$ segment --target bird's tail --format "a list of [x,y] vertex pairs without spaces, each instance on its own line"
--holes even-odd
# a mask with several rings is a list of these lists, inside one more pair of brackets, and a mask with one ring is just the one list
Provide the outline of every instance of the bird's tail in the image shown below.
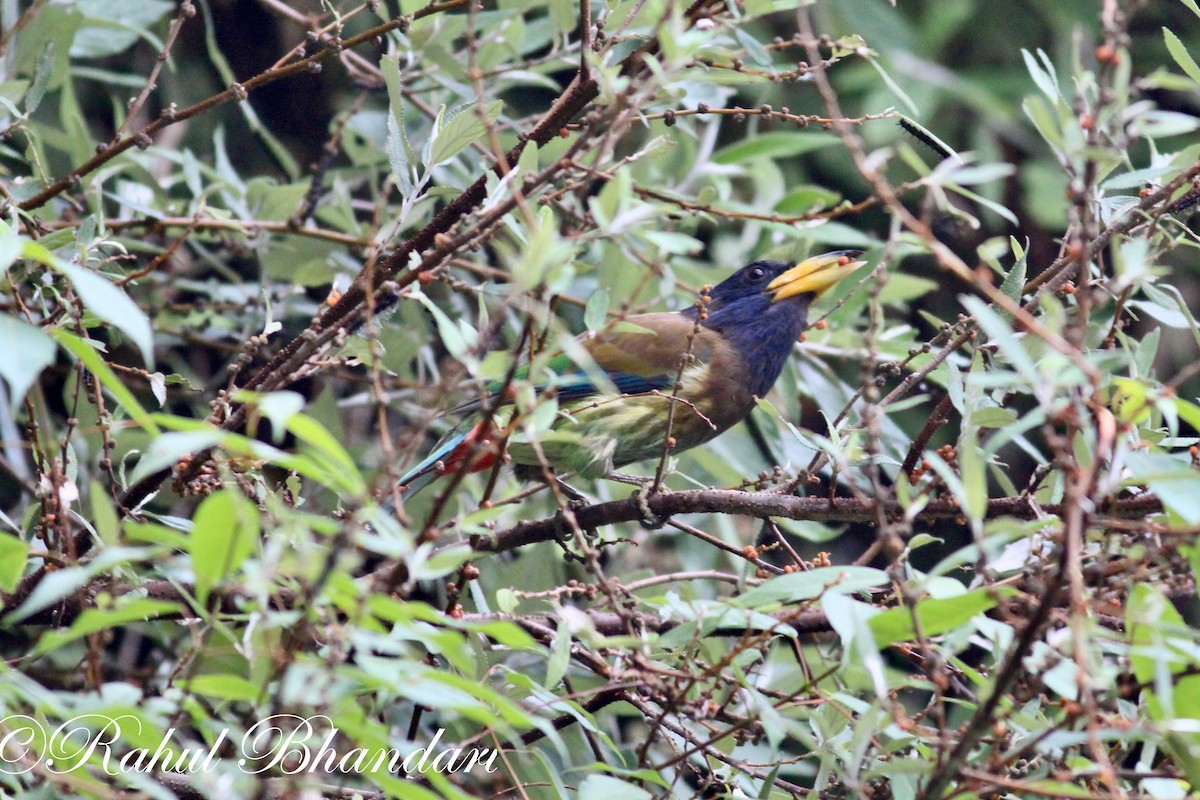
[[399,485],[406,498],[411,497],[442,475],[457,473],[468,458],[472,459],[465,472],[472,473],[488,469],[495,465],[499,454],[491,445],[491,432],[485,430],[481,421],[466,432],[455,433],[442,440],[429,455],[400,478]]

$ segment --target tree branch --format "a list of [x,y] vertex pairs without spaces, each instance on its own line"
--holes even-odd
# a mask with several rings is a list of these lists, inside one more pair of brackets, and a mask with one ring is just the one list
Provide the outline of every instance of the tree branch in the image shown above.
[[[852,498],[802,497],[766,492],[706,489],[655,494],[640,501],[635,497],[583,507],[574,511],[579,526],[586,530],[609,524],[641,520],[645,516],[644,506],[660,517],[691,513],[723,513],[765,518],[773,517],[830,522],[870,522],[876,519],[877,503]],[[560,515],[522,522],[492,535],[476,534],[469,541],[475,552],[501,552],[556,538],[561,535],[563,523]],[[1033,519],[1043,515],[1060,516],[1063,511],[1059,504],[1039,505],[1019,496],[988,500],[987,518],[1009,516],[1021,519]],[[1099,512],[1110,516],[1135,518],[1163,511],[1160,500],[1151,494],[1117,500]],[[955,503],[948,500],[932,500],[915,517],[922,520],[957,518],[965,512]],[[892,518],[905,513],[897,501],[884,500],[884,513]]]

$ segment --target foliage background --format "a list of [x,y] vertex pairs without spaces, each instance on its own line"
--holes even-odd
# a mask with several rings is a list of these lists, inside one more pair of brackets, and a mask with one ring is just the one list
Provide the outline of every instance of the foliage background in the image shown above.
[[[1200,13],[1193,2],[879,2],[667,2],[332,3],[7,0],[0,4],[0,305],[0,591],[0,698],[4,796],[305,797],[1182,797],[1200,782],[1197,615],[1189,545],[1200,526],[1197,236],[1188,226],[1198,165]],[[690,305],[700,289],[754,258],[795,258],[843,246],[867,249],[870,269],[834,292],[754,422],[675,459],[647,510],[616,483],[581,484],[597,502],[574,510],[501,474],[449,478],[405,505],[393,483],[454,422],[441,413],[536,349],[549,351],[630,312]],[[98,754],[51,771],[44,743],[10,735],[31,718],[45,731],[84,712],[137,720],[112,746],[118,756],[176,730],[179,746],[205,746],[273,714],[327,715],[341,751],[443,743],[504,748],[496,772],[410,775],[239,769],[228,744],[211,774],[108,774]],[[525,422],[536,435],[556,409],[517,383]],[[901,113],[963,155],[950,159],[898,125]]]

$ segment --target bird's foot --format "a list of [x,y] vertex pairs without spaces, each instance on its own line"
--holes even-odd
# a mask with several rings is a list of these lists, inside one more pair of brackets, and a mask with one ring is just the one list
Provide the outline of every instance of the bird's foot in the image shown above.
[[656,479],[651,476],[639,476],[611,471],[605,474],[605,479],[637,487],[631,496],[638,505],[640,525],[649,530],[654,530],[664,527],[671,515],[658,515],[649,507],[649,498],[660,491],[655,487]]
[[656,513],[650,506],[650,498],[658,492],[652,491],[652,479],[651,484],[638,487],[631,496],[636,502],[639,514],[639,522],[646,530],[656,530],[665,526],[672,515]]
[[[596,504],[596,500],[585,493],[572,486],[565,481],[556,477],[554,481],[554,486],[560,495],[567,500],[566,507],[573,512]],[[559,512],[564,527],[559,542],[568,558],[580,558],[568,550],[568,544],[573,537],[571,530],[566,524],[565,514],[561,508]],[[599,536],[594,528],[586,528],[581,531],[586,539],[593,541]]]

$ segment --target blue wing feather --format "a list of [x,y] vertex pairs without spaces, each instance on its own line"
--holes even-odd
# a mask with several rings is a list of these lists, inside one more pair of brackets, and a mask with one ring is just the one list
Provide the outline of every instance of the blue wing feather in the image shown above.
[[411,496],[438,477],[437,464],[448,456],[465,440],[470,431],[466,431],[449,436],[443,439],[426,458],[413,467],[400,478],[398,482],[401,486],[407,487],[407,495]]

